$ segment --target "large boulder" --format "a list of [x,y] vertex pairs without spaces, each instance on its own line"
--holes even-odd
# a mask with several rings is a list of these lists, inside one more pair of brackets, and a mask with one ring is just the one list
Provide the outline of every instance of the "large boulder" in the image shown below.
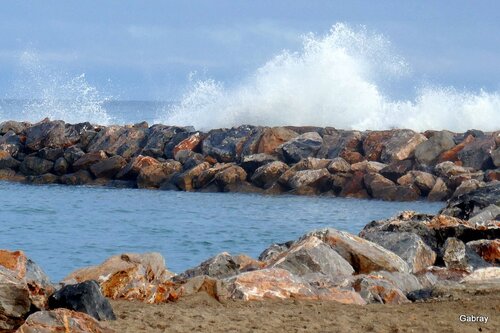
[[289,249],[270,262],[268,267],[282,268],[298,276],[314,273],[320,273],[327,276],[335,277],[339,275],[344,275],[348,276],[353,274],[354,270],[349,263],[329,246],[315,236],[311,236],[303,239],[295,244]]
[[234,162],[239,160],[244,144],[254,133],[258,129],[253,126],[243,125],[245,126],[235,127],[231,129],[219,129],[211,130],[203,141],[202,146],[202,150],[203,154],[213,157],[220,162]]
[[486,261],[493,264],[500,265],[500,240],[498,239],[490,240],[486,240],[482,240],[472,241],[466,243],[467,248],[471,249],[473,251]]
[[284,159],[287,163],[296,163],[305,158],[310,157],[315,157],[323,142],[322,137],[316,132],[309,132],[298,136],[291,140],[283,144],[279,148],[281,153]]
[[340,157],[334,157],[326,169],[333,174],[338,173],[346,173],[350,171],[351,171],[351,165],[344,159]]
[[283,269],[275,268],[270,268],[243,273],[223,281],[223,286],[219,292],[219,299],[239,299],[247,301],[255,300],[257,301],[269,299],[287,299],[291,298],[295,299],[314,300],[329,300],[349,304],[358,304],[362,305],[366,303],[356,292],[334,288],[326,288],[319,290],[300,278]]
[[[104,151],[100,150],[101,151],[96,151],[89,153],[87,153],[83,155],[77,159],[72,163],[72,168],[74,171],[85,170],[89,168],[92,165],[106,159],[108,157],[106,153]],[[69,161],[74,158],[70,158],[69,160],[67,159]]]
[[273,127],[264,129],[258,145],[257,153],[262,153],[274,155],[277,153],[277,148],[283,144],[298,136],[299,134],[292,130],[288,129],[284,127]]
[[392,283],[381,276],[373,275],[361,275],[356,277],[355,281],[353,283],[354,290],[358,292],[364,300],[368,303],[397,304],[402,304],[411,302],[406,297],[404,293]]
[[376,131],[368,132],[363,142],[363,149],[366,159],[373,161],[380,161],[382,153],[385,147],[385,142],[393,135],[392,131],[386,130],[388,131]]
[[454,237],[448,237],[443,246],[443,259],[446,267],[450,269],[469,271],[479,268],[491,266],[481,258],[478,254],[467,247],[465,245],[462,241]]
[[76,131],[74,126],[68,125],[68,126],[62,121],[53,121],[45,120],[30,127],[25,130],[26,138],[26,147],[33,151],[37,151],[43,148],[65,148],[73,145],[80,140],[80,134]]
[[139,155],[147,142],[148,129],[141,126],[122,126],[112,125],[114,126],[109,126],[102,129],[98,132],[87,147],[87,152],[94,152],[103,151],[110,155],[119,155],[126,159]]
[[110,303],[102,294],[99,284],[95,281],[91,280],[76,284],[64,286],[49,297],[49,306],[51,309],[62,308],[85,313],[93,317],[98,320],[115,320],[116,318]]
[[362,139],[362,133],[358,131],[349,131],[337,130],[329,128],[325,128],[323,136],[323,141],[321,147],[317,153],[317,157],[331,159],[338,157],[342,157],[346,158],[353,154],[357,154],[361,151]]
[[95,319],[87,314],[66,309],[61,308],[50,311],[41,311],[33,313],[27,318],[25,323],[15,332],[20,333],[45,333],[60,332],[83,333],[113,333],[115,331],[104,326]]
[[491,158],[491,152],[495,149],[496,145],[495,140],[493,136],[485,136],[477,138],[468,144],[466,144],[462,150],[458,154],[458,159],[462,162],[463,166],[467,167],[471,167],[477,170],[493,168],[493,162]]
[[25,122],[11,121],[5,121],[1,123],[0,124],[0,135],[4,135],[9,132],[11,131],[16,134],[20,134],[25,131],[25,130],[30,124]]
[[423,165],[433,165],[438,159],[441,153],[451,149],[455,146],[454,136],[451,132],[447,131],[438,131],[433,134],[427,141],[424,141],[417,146],[415,150],[415,158],[417,162]]
[[80,269],[72,273],[62,281],[67,284],[73,284],[91,280],[95,280],[99,283],[104,296],[113,299],[119,299],[136,300],[148,303],[162,303],[171,300],[175,300],[179,297],[174,291],[174,284],[168,280],[173,276],[166,268],[163,257],[158,253],[135,254],[131,253],[111,257],[99,265]]
[[127,163],[123,157],[116,155],[91,165],[90,170],[95,177],[99,178],[103,177],[108,178],[113,178],[120,170],[124,168]]
[[[158,158],[163,157],[166,145],[179,133],[184,133],[188,132],[192,130],[192,128],[179,127],[173,126],[168,126],[159,124],[155,124],[149,128],[149,131],[146,144],[145,144],[141,154],[145,156],[149,156],[154,158]],[[167,157],[171,158],[172,156]]]
[[239,269],[239,265],[235,262],[234,258],[228,252],[223,252],[201,263],[199,266],[189,269],[182,273],[174,277],[173,280],[177,282],[184,282],[192,278],[203,275],[219,279],[227,278],[236,275],[240,273]]
[[222,170],[215,175],[214,180],[217,185],[222,189],[228,185],[242,182],[246,180],[247,174],[244,169],[236,165],[231,165],[231,166]]
[[141,169],[137,178],[137,186],[140,188],[159,188],[161,184],[169,180],[173,174],[182,171],[182,165],[180,162],[173,160],[168,160],[162,163],[149,165]]
[[428,139],[423,135],[410,130],[395,130],[392,136],[384,142],[385,147],[382,153],[380,158],[382,162],[387,163],[391,163],[408,159],[413,157],[415,149],[419,145]]
[[379,170],[380,174],[396,183],[398,179],[408,173],[412,168],[412,162],[409,160],[403,160],[401,161],[397,161]]
[[350,234],[346,232],[340,231],[331,228],[327,228],[307,234],[317,237],[330,246],[346,260],[347,260],[358,274],[365,274],[374,271],[389,271],[410,272],[409,268],[406,262],[394,253],[384,248],[379,245],[362,238]]
[[206,170],[210,169],[210,164],[207,162],[203,162],[180,174],[175,177],[175,185],[182,190],[187,191],[191,191],[195,188],[198,177]]
[[10,131],[5,134],[6,135],[0,136],[0,151],[4,151],[8,152],[11,156],[16,157],[18,153],[22,152],[22,151],[24,147],[22,143],[21,142],[21,137],[13,132],[11,131]]
[[39,175],[47,173],[51,171],[54,165],[54,162],[47,160],[41,158],[36,156],[28,156],[22,162],[19,167],[20,172],[25,175]]
[[275,184],[282,175],[285,172],[289,169],[288,165],[280,161],[276,161],[266,164],[256,169],[254,173],[251,177],[252,183],[259,187],[266,189],[270,188],[274,184]]
[[0,265],[0,331],[5,332],[12,332],[23,323],[24,320],[29,313],[31,308],[31,303],[29,295],[29,287],[11,271]]
[[257,153],[259,154],[254,154],[243,156],[240,165],[243,169],[244,168],[247,173],[254,173],[256,169],[260,167],[276,161],[277,161],[277,157],[273,155],[271,155],[264,153]]
[[136,179],[139,174],[141,169],[149,166],[154,165],[160,164],[160,162],[153,157],[140,155],[139,156],[132,158],[124,168],[120,170],[116,176],[116,178],[121,179]]
[[428,200],[433,201],[442,201],[446,199],[450,196],[450,192],[446,184],[443,180],[442,178],[438,177],[434,185],[430,191],[428,195]]
[[6,151],[0,150],[0,169],[17,169],[20,165],[21,163],[12,157],[10,153]]
[[199,132],[195,132],[185,139],[180,142],[173,148],[172,152],[174,156],[179,152],[179,151],[184,150],[194,151],[198,149],[205,136],[203,133]]
[[295,189],[303,188],[307,186],[318,189],[320,191],[329,190],[329,180],[331,175],[327,169],[323,168],[324,169],[312,170],[307,170],[297,171],[289,180],[287,184],[290,188]]
[[449,201],[444,209],[443,208],[440,213],[464,219],[468,219],[478,213],[485,208],[491,205],[495,205],[500,206],[500,182],[492,182],[487,184],[487,185],[476,190],[459,196]]
[[339,175],[334,175],[338,179],[333,178],[333,187],[340,187],[340,196],[344,197],[348,197],[359,198],[361,199],[370,197],[366,189],[364,181],[364,173],[360,171],[357,171],[352,173]]
[[364,238],[381,246],[393,252],[406,261],[406,262],[413,273],[419,272],[434,264],[436,260],[436,254],[429,246],[428,247],[418,235],[412,233],[406,232],[392,233],[394,232],[374,232],[372,233],[367,233]]

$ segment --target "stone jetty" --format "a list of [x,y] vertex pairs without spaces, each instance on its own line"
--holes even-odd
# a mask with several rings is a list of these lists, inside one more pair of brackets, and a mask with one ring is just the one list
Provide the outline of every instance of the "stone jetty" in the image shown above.
[[476,130],[459,133],[444,131],[428,131],[421,133],[406,129],[397,129],[381,131],[361,131],[314,127],[277,127],[241,126],[228,129],[215,129],[207,132],[197,131],[193,128],[142,123],[122,126],[101,126],[88,123],[68,124],[62,121],[46,119],[38,123],[7,121],[0,124],[0,179],[35,184],[50,184],[83,185],[189,191],[253,192],[271,194],[285,193],[311,195],[322,195],[404,201],[426,199],[436,201],[454,198],[500,180],[500,132],[486,133]]
[[177,275],[168,270],[163,257],[158,253],[126,253],[111,257],[99,265],[79,269],[71,273],[58,284],[51,283],[41,268],[21,251],[0,250],[0,332],[45,332],[60,331],[83,332],[113,332],[102,322],[116,318],[109,300],[125,300],[150,304],[172,302],[202,293],[218,302],[280,300],[286,299],[333,302],[363,306],[372,303],[397,305],[406,303],[453,298],[458,293],[470,295],[500,292],[500,189],[495,182],[448,201],[446,206],[436,216],[409,211],[403,212],[389,219],[369,222],[357,236],[331,228],[310,231],[297,239],[271,245],[256,259],[243,254],[235,255],[223,252]]

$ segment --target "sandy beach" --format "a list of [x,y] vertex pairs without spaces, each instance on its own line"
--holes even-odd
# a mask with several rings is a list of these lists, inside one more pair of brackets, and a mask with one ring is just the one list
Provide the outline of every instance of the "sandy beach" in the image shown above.
[[[400,305],[387,305],[373,304],[364,306],[339,304],[335,302],[299,301],[292,300],[282,301],[249,302],[233,301],[220,303],[207,295],[201,293],[195,296],[182,299],[178,302],[158,305],[150,305],[137,302],[121,301],[113,301],[112,304],[118,320],[106,324],[118,332],[271,332],[392,332],[500,332],[500,326],[500,292],[487,295],[459,295],[453,299]],[[489,316],[488,323],[464,323],[459,320],[459,315]]]

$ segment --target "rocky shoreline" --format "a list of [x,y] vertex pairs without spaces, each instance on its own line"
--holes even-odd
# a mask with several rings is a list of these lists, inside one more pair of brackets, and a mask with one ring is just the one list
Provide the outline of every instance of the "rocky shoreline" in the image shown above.
[[[111,257],[100,265],[83,268],[71,273],[58,284],[52,284],[40,267],[20,251],[0,250],[0,331],[5,332],[50,332],[58,330],[76,332],[113,332],[110,322],[116,319],[111,300],[133,301],[137,304],[164,304],[203,295],[216,303],[280,300],[335,303],[362,306],[369,304],[403,305],[413,303],[425,304],[437,300],[446,300],[458,293],[470,295],[500,295],[500,187],[498,181],[487,185],[448,201],[447,206],[437,215],[403,212],[389,219],[370,222],[357,236],[331,228],[311,231],[298,239],[279,244],[273,244],[262,252],[259,258],[222,253],[178,275],[168,271],[164,259],[159,253],[123,254]],[[500,307],[497,297],[492,309]]]
[[310,195],[322,195],[402,201],[426,199],[441,202],[500,180],[500,132],[486,133],[476,130],[460,133],[445,131],[428,131],[420,133],[404,129],[380,131],[360,131],[313,127],[275,127],[241,126],[229,129],[216,129],[208,132],[196,131],[191,127],[140,124],[119,126],[99,126],[88,123],[72,124],[47,119],[35,124],[23,122],[7,121],[0,124],[0,179],[35,184],[50,184],[85,185],[172,190],[216,192],[250,192],[272,194],[288,193]]

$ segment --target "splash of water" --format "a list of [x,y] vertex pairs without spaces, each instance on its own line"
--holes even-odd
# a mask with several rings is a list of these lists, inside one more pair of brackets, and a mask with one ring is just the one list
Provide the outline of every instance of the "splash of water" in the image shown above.
[[25,120],[35,122],[47,117],[51,119],[59,119],[71,123],[75,123],[89,121],[94,123],[106,125],[110,123],[112,119],[106,111],[103,105],[109,98],[100,93],[95,87],[88,83],[84,74],[73,77],[60,73],[41,64],[36,53],[27,51],[22,54],[20,63],[21,71],[19,77],[14,85],[15,89],[14,98],[22,98],[29,97],[18,116],[19,120]]
[[416,130],[443,129],[461,131],[471,128],[487,130],[499,130],[500,94],[481,91],[477,93],[459,91],[451,87],[425,87],[420,89],[413,100],[394,100],[383,93],[382,84],[388,80],[402,80],[409,72],[409,67],[404,60],[393,52],[390,44],[383,36],[369,32],[364,28],[356,30],[344,24],[335,24],[326,36],[316,36],[312,34],[305,36],[302,51],[294,53],[285,51],[270,60],[252,75],[235,87],[227,88],[221,83],[213,80],[201,80],[194,83],[178,104],[174,105],[159,122],[181,125],[193,125],[200,129],[206,129],[247,124],[275,126],[280,125],[312,125],[364,130],[368,129],[409,128]]

